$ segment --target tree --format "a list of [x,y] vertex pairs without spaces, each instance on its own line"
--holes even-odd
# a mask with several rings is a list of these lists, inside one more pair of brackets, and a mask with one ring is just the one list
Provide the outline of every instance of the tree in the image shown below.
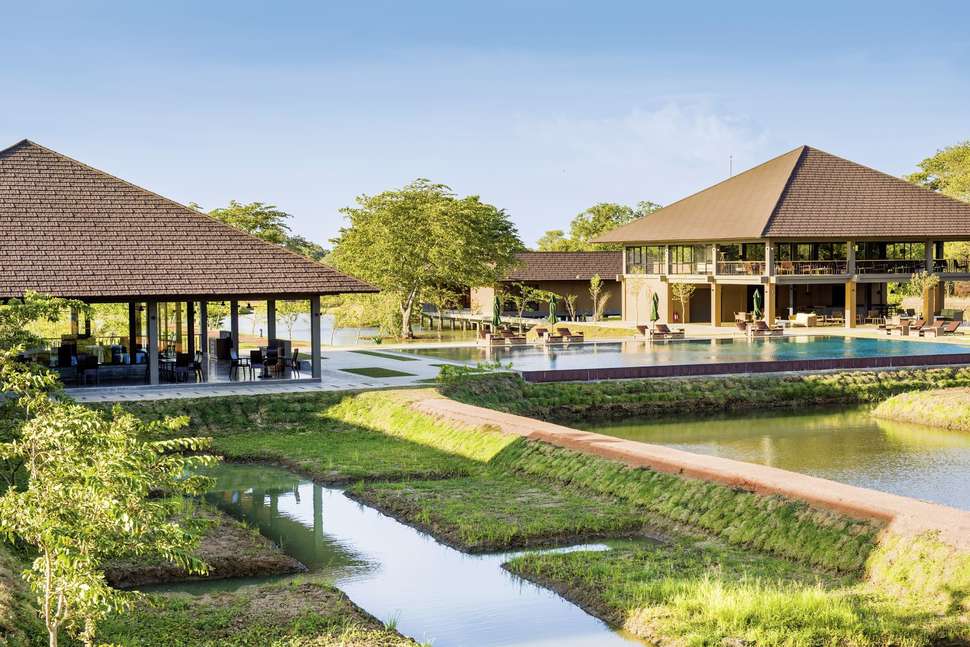
[[970,140],[937,151],[933,156],[925,159],[918,164],[920,170],[904,177],[908,181],[959,200],[970,202]]
[[363,195],[357,198],[357,206],[341,209],[349,223],[333,241],[335,246],[329,258],[338,268],[373,284],[394,296],[401,316],[400,337],[411,338],[413,309],[424,291],[439,285],[477,286],[494,284],[516,263],[515,254],[523,249],[516,230],[503,210],[481,201],[477,195],[459,198],[447,186],[420,179],[400,189],[387,191],[374,196]]
[[562,300],[566,307],[569,320],[574,321],[576,320],[576,303],[578,299],[578,295],[571,293],[570,294],[562,295]]
[[600,297],[603,287],[603,282],[601,278],[598,274],[594,274],[590,281],[589,292],[593,309],[593,321],[599,321],[601,312],[600,301]]
[[689,309],[689,304],[692,297],[696,290],[696,285],[685,283],[671,283],[670,287],[673,297],[678,300],[681,306],[681,312],[682,322],[686,323],[688,319]]
[[283,325],[287,328],[289,341],[293,341],[293,328],[301,316],[309,313],[310,309],[308,301],[304,300],[302,301],[277,301],[276,306],[276,316],[278,321],[282,321]]
[[[292,251],[320,263],[329,253],[324,247],[299,235],[291,235],[288,221],[292,218],[290,214],[279,209],[274,205],[258,202],[243,204],[231,199],[228,207],[212,209],[208,215],[232,226],[247,232],[265,241],[280,245]],[[193,203],[191,207],[202,210]]]
[[434,286],[425,290],[423,294],[423,299],[435,307],[438,324],[439,338],[440,333],[443,328],[443,311],[450,307],[456,307],[461,299],[461,295],[456,290],[446,287]]
[[537,250],[542,251],[581,251],[621,249],[620,245],[593,244],[592,239],[611,230],[645,216],[661,208],[658,204],[648,201],[640,201],[636,208],[614,203],[598,203],[574,217],[570,225],[569,237],[567,238],[562,230],[548,230],[537,242]]
[[[47,400],[41,411],[22,426],[19,439],[0,445],[0,457],[24,461],[29,479],[26,488],[10,487],[0,498],[0,529],[33,546],[38,555],[24,576],[37,595],[51,647],[56,647],[62,628],[82,640],[86,646],[95,645],[97,623],[114,609],[128,607],[132,595],[108,586],[102,570],[108,560],[143,557],[161,557],[191,573],[203,574],[206,565],[193,555],[202,527],[177,520],[184,502],[178,495],[201,495],[210,483],[206,478],[185,475],[187,470],[216,462],[212,456],[183,456],[181,452],[202,450],[209,446],[206,439],[182,438],[145,442],[141,438],[166,432],[173,432],[188,423],[186,418],[146,424],[116,407],[111,417],[73,402]],[[151,496],[162,491],[168,496]]]

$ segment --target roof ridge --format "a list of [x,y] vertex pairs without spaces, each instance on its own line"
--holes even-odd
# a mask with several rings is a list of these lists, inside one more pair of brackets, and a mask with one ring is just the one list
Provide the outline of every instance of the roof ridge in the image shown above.
[[24,138],[7,147],[0,149],[0,155],[4,155],[10,151],[25,144],[29,144],[38,145],[33,142],[27,138]]
[[134,189],[148,194],[175,206],[193,216],[205,218],[218,227],[222,228],[234,235],[247,237],[260,243],[270,245],[314,266],[321,266],[344,275],[369,287],[375,287],[370,283],[344,273],[328,264],[313,260],[281,245],[268,241],[222,221],[206,213],[188,206],[105,171],[85,163],[72,157],[25,138],[19,142],[1,151],[0,155],[23,144],[28,144],[67,161],[80,166],[90,171],[112,179]]
[[771,225],[775,218],[778,210],[794,178],[802,164],[808,151],[813,149],[807,145],[802,145],[798,158],[793,165],[783,186],[761,231],[761,237],[764,238],[769,230]]

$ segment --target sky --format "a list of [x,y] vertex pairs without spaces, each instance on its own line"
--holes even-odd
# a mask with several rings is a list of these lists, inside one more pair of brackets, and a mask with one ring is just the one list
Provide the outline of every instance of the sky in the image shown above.
[[293,215],[293,231],[326,245],[344,223],[339,209],[353,204],[356,197],[402,186],[419,177],[445,183],[460,195],[472,194],[507,211],[528,245],[548,229],[566,229],[574,216],[596,202],[671,202],[727,177],[731,158],[736,173],[805,143],[896,175],[911,172],[921,159],[970,136],[970,3],[941,1],[923,6],[910,2],[544,2],[516,1],[194,2],[26,2],[0,1],[0,148],[27,138],[183,203],[195,202],[208,210],[235,200],[269,202]]

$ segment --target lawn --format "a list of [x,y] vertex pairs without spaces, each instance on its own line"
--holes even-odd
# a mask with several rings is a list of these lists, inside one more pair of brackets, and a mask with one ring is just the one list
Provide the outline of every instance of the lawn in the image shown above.
[[182,594],[158,594],[146,596],[131,613],[112,617],[103,623],[98,637],[105,642],[133,647],[165,645],[169,647],[262,647],[268,645],[295,647],[402,647],[417,644],[384,626],[355,605],[340,591],[327,584],[297,579],[282,583],[243,588],[238,591],[193,596]]
[[367,350],[354,350],[353,353],[398,361],[417,361],[417,358],[393,354]]
[[970,432],[970,388],[936,389],[932,390],[899,394],[879,404],[873,412],[876,417],[904,422],[926,425],[964,432]]
[[350,490],[352,496],[420,527],[446,542],[471,551],[496,550],[527,546],[564,544],[605,536],[613,537],[640,530],[645,522],[642,510],[614,498],[563,488],[551,483],[509,475],[496,470],[483,470],[474,476],[438,481],[415,481],[358,485]]
[[680,542],[671,545],[643,546],[598,552],[531,554],[514,559],[505,568],[521,576],[554,589],[612,625],[659,644],[705,645],[919,645],[956,644],[970,637],[966,625],[953,617],[943,618],[934,610],[904,609],[864,584],[817,573],[787,561],[757,555],[715,543]]
[[376,378],[405,377],[414,376],[414,374],[381,367],[363,367],[359,368],[348,368],[338,369],[344,372],[369,377]]

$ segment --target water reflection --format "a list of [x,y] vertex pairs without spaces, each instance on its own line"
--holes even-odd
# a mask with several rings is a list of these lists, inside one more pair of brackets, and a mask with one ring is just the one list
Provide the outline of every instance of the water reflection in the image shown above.
[[767,465],[970,510],[970,490],[967,486],[967,476],[970,472],[970,434],[879,420],[872,417],[866,407],[847,410],[718,417],[687,421],[675,420],[627,423],[586,427],[604,434]]
[[[430,537],[345,497],[341,491],[325,488],[298,477],[284,469],[253,465],[221,465],[210,473],[218,480],[208,499],[230,513],[255,525],[262,533],[278,542],[284,550],[333,582],[356,603],[381,620],[396,619],[399,631],[436,647],[457,645],[494,646],[500,645],[586,647],[636,644],[550,591],[524,581],[500,569],[511,554],[469,555],[437,543]],[[233,588],[236,582],[180,585],[163,590],[207,591],[220,586]],[[582,549],[606,549],[608,545],[596,544]]]

